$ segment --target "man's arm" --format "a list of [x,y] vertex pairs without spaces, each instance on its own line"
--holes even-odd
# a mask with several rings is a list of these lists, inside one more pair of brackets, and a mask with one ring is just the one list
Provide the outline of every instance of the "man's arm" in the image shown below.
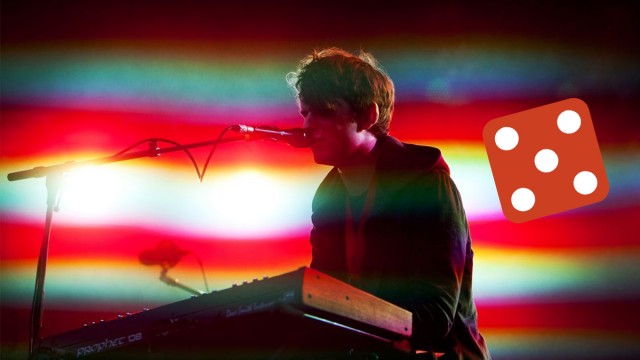
[[469,238],[468,228],[465,214],[457,188],[446,172],[434,172],[415,183],[412,192],[414,197],[413,210],[409,215],[411,227],[410,254],[409,258],[411,273],[406,291],[407,296],[400,305],[412,311],[414,318],[414,339],[428,339],[436,342],[446,337],[452,328],[463,282]]

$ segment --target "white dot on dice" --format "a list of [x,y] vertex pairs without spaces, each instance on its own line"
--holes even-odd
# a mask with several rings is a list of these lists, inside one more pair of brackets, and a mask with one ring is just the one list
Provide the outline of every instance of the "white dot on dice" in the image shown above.
[[556,153],[552,150],[548,149],[544,149],[539,151],[536,155],[534,160],[536,168],[540,171],[546,173],[552,172],[558,165],[558,157]]
[[568,134],[572,134],[576,132],[580,128],[581,124],[581,120],[580,115],[576,112],[572,110],[565,110],[558,116],[557,121],[557,125],[560,130],[564,133]]
[[594,192],[597,187],[598,182],[596,176],[592,173],[588,171],[582,171],[575,176],[573,183],[575,190],[579,193],[583,195],[588,195]]
[[517,145],[519,140],[519,136],[516,130],[510,127],[503,127],[496,132],[495,137],[495,141],[497,146],[502,150],[508,151],[514,149]]
[[522,212],[525,212],[529,210],[534,206],[535,202],[535,196],[533,192],[529,189],[525,188],[519,188],[512,194],[511,199],[512,204],[515,209]]

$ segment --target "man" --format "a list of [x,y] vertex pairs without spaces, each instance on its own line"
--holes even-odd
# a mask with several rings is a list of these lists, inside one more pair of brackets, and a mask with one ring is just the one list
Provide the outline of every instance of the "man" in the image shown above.
[[411,311],[414,318],[412,348],[445,354],[440,359],[489,359],[490,355],[477,328],[477,315],[472,296],[472,271],[473,255],[466,217],[458,191],[449,174],[449,169],[437,148],[405,144],[388,135],[394,104],[394,90],[392,81],[380,68],[373,57],[365,52],[356,56],[341,49],[329,48],[311,54],[302,60],[296,72],[288,74],[288,80],[297,92],[305,129],[308,133],[315,162],[333,167],[318,189],[313,201],[312,229],[310,237],[312,248],[312,267]]

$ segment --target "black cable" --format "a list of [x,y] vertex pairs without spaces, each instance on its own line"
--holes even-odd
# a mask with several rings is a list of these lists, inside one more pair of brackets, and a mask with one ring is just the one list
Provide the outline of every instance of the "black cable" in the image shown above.
[[198,257],[195,253],[191,253],[193,254],[199,264],[204,281],[206,292],[208,293],[210,292],[208,283],[206,275],[203,264],[199,256]]
[[[216,141],[213,145],[209,154],[204,164],[202,172],[201,173],[197,163],[195,159],[191,153],[188,149],[183,149],[193,164],[199,179],[201,183],[202,182],[209,163],[216,149],[218,144],[221,140],[227,131],[234,127],[233,125],[225,128],[219,135]],[[114,156],[118,156],[122,155],[126,153],[132,149],[144,143],[155,142],[165,142],[179,147],[182,146],[180,143],[167,139],[159,138],[148,138],[136,142],[123,150],[115,154]]]
[[199,172],[199,176],[200,182],[202,182],[206,171],[208,166],[208,164],[216,149],[218,144],[226,132],[232,128],[234,127],[232,126],[228,126],[221,132],[213,146],[206,160],[201,174]]
[[[118,156],[123,154],[127,152],[133,148],[138,146],[144,143],[151,142],[165,142],[179,147],[182,146],[180,143],[167,139],[161,138],[148,138],[139,141],[130,146],[123,150],[115,154],[114,156]],[[202,177],[200,173],[199,167],[195,159],[191,153],[188,149],[182,149],[187,155],[190,159],[195,169],[197,174],[200,179]]]
[[139,141],[133,144],[121,151],[113,155],[115,156],[119,156],[140,145],[148,142],[161,140],[157,138],[148,138]]

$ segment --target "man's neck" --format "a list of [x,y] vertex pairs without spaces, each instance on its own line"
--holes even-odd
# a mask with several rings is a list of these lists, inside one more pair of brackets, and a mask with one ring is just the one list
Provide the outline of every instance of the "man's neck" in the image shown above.
[[376,165],[377,153],[374,149],[376,144],[377,139],[375,137],[365,144],[360,151],[353,155],[349,162],[343,165],[338,167],[339,173],[346,187],[349,194],[353,196],[360,195],[369,189]]

